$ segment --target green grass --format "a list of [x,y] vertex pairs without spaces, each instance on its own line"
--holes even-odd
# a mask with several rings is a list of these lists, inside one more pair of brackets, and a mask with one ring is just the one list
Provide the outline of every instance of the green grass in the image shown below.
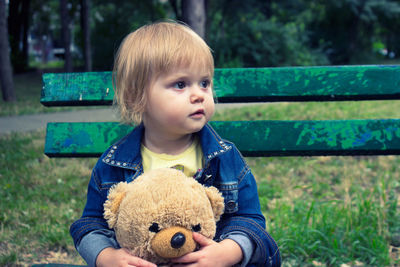
[[76,253],[69,235],[69,226],[73,220],[80,216],[90,171],[95,161],[94,159],[79,160],[75,159],[50,159],[43,154],[44,138],[44,132],[0,136],[0,211],[0,222],[1,226],[0,237],[0,266],[10,265],[10,266],[31,264],[35,262],[57,261],[68,262],[80,262],[80,258]]
[[[392,246],[394,237],[400,233],[400,156],[375,156],[371,157],[296,157],[246,158],[257,179],[262,209],[267,219],[267,229],[279,244],[285,266],[362,266],[398,266],[400,262],[399,249]],[[0,266],[28,266],[33,263],[46,262],[83,263],[73,246],[69,231],[69,225],[81,215],[86,198],[86,190],[91,170],[97,159],[51,159],[43,155],[44,132],[0,136]],[[217,111],[214,120],[286,119],[400,118],[400,110],[396,101],[368,101],[364,102],[265,104]],[[31,96],[39,94],[37,89]],[[25,79],[27,85],[30,76]]]
[[[279,244],[284,261],[284,266],[339,266],[343,264],[362,266],[395,266],[400,263],[399,248],[391,247],[392,239],[400,234],[400,156],[375,156],[373,157],[311,157],[251,158],[247,159],[258,181],[259,192],[262,209],[267,219],[268,224],[267,228]],[[367,101],[363,102],[295,103],[275,103],[218,111],[214,118],[216,120],[234,120],[291,119],[295,120],[306,119],[345,119],[400,118],[400,112],[397,101]]]
[[232,109],[222,109],[217,111],[212,120],[299,120],[304,120],[313,119],[317,120],[338,119],[371,119],[400,118],[400,114],[399,101],[390,100],[388,101],[363,101],[325,102],[305,102],[301,103],[297,102],[269,103],[262,104],[256,103],[244,107]]
[[0,116],[22,115],[25,114],[39,113],[49,111],[45,107],[40,104],[41,79],[40,73],[36,72],[30,72],[26,73],[14,75],[14,84],[17,101],[15,102],[5,102],[1,99],[0,106]]
[[400,157],[396,156],[380,157],[326,157],[292,158],[257,158],[248,160],[258,180],[261,205],[268,222],[268,228],[279,244],[284,258],[290,261],[296,266],[302,266],[316,260],[329,266],[337,266],[343,263],[363,262],[363,266],[389,266],[395,263],[390,260],[389,250],[391,237],[400,231],[399,197],[400,189],[400,182],[399,171]]
[[[389,252],[391,236],[400,232],[400,215],[399,211],[400,193],[400,156],[384,156],[380,157],[355,157],[247,158],[259,184],[259,192],[262,209],[267,219],[267,228],[276,240],[280,247],[285,266],[312,266],[318,262],[327,266],[339,266],[343,263],[349,264],[360,263],[364,266],[396,266]],[[80,216],[86,199],[85,194],[91,169],[97,159],[50,159],[43,155],[44,135],[42,131],[37,133],[9,135],[0,137],[0,208],[2,212],[0,216],[1,229],[0,234],[0,265],[27,265],[40,262],[82,263],[74,248],[68,232],[70,224]]]
[[42,61],[31,60],[29,64],[29,65],[31,68],[44,70],[45,69],[63,69],[64,67],[64,61],[62,60],[56,60],[50,61],[46,63],[40,62]]

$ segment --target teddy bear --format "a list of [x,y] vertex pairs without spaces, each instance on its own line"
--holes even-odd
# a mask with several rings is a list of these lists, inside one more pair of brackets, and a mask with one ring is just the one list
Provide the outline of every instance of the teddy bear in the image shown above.
[[220,192],[214,187],[205,187],[192,178],[188,177],[181,171],[171,168],[163,168],[145,172],[130,183],[121,182],[113,186],[109,191],[108,198],[104,205],[104,216],[110,228],[114,229],[117,240],[121,247],[128,249],[134,255],[159,265],[168,263],[170,259],[182,256],[197,249],[197,245],[192,236],[192,232],[197,232],[208,238],[213,238],[216,231],[216,223],[224,211],[224,200]]

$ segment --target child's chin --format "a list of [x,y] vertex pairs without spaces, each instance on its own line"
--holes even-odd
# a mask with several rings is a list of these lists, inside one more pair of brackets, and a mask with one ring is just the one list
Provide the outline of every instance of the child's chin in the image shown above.
[[206,123],[202,123],[201,126],[199,123],[199,126],[193,127],[192,131],[191,132],[193,133],[198,132],[204,127]]

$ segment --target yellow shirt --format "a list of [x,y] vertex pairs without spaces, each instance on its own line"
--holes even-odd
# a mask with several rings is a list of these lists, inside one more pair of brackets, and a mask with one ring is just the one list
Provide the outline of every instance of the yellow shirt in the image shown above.
[[183,171],[185,175],[189,177],[193,177],[199,169],[203,168],[203,155],[201,147],[198,138],[195,138],[192,144],[185,151],[180,154],[176,155],[170,155],[162,153],[161,154],[155,153],[151,151],[142,144],[141,149],[142,161],[144,172],[155,169],[162,168],[174,168]]

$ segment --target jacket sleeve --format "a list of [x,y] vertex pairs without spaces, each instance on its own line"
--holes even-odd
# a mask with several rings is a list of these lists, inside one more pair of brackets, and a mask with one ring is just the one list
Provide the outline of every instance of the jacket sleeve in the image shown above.
[[[232,159],[237,166],[242,164],[243,168],[238,172],[234,174],[237,177],[238,185],[237,207],[235,212],[225,213],[219,224],[220,236],[225,236],[231,232],[240,231],[250,237],[255,247],[253,255],[258,257],[258,259],[252,258],[251,262],[259,266],[280,266],[281,262],[279,249],[275,241],[266,231],[265,219],[261,211],[256,181],[251,171],[238,151],[234,148]],[[225,173],[229,172],[227,164],[233,164],[232,160],[225,163],[221,163]]]
[[97,257],[104,248],[112,247],[116,249],[120,248],[116,240],[114,231],[110,230],[95,230],[82,237],[82,239],[76,244],[76,248],[78,252],[87,263],[89,267],[95,267],[96,263]]
[[250,261],[256,256],[258,256],[254,254],[254,245],[252,241],[247,235],[242,232],[238,231],[234,232],[229,233],[226,237],[219,238],[222,239],[230,239],[236,242],[240,247],[242,251],[243,255],[242,261],[238,264],[235,265],[235,267],[243,267],[247,266]]
[[82,237],[91,232],[96,230],[100,230],[109,229],[106,221],[103,216],[103,204],[107,197],[107,190],[109,189],[102,188],[100,180],[97,174],[96,167],[95,167],[92,172],[91,178],[88,187],[87,197],[87,201],[81,218],[76,221],[71,225],[70,229],[70,233],[73,239],[75,246],[81,241]]

